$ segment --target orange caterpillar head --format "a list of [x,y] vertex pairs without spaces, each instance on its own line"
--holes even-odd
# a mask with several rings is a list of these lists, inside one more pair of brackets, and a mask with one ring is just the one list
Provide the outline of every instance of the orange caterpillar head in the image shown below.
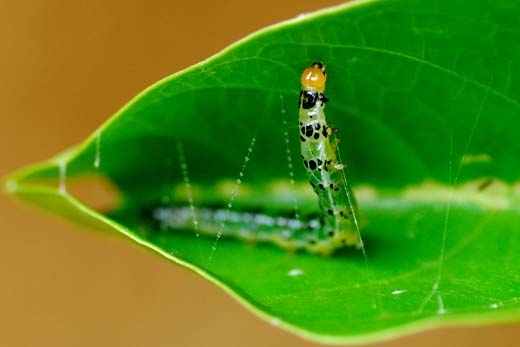
[[309,67],[305,69],[301,77],[302,88],[306,89],[309,88],[314,89],[320,93],[324,92],[327,76],[326,78],[325,65],[321,62],[313,62]]

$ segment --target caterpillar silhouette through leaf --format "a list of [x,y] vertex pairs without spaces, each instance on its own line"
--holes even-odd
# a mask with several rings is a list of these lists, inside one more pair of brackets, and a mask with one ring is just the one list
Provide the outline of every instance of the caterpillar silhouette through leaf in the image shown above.
[[152,218],[160,223],[160,230],[175,229],[195,229],[199,234],[216,235],[217,238],[230,236],[250,241],[270,242],[289,250],[303,249],[309,252],[327,255],[337,249],[348,245],[361,246],[356,214],[356,205],[354,197],[346,182],[342,164],[337,159],[337,141],[335,137],[336,129],[329,127],[325,118],[324,110],[325,104],[328,100],[324,95],[326,76],[324,65],[316,61],[304,71],[301,79],[302,85],[299,100],[299,127],[301,147],[301,155],[310,183],[318,197],[322,218],[295,218],[288,216],[272,216],[262,213],[254,213],[250,211],[237,211],[229,201],[223,208],[213,208],[197,207],[191,202],[189,207],[183,206],[155,207],[152,211]]

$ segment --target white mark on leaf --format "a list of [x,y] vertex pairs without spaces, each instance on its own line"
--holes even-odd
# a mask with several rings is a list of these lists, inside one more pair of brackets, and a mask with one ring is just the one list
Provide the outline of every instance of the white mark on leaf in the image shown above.
[[101,131],[98,131],[96,136],[95,153],[94,166],[95,168],[99,168],[100,166],[100,153],[101,135]]
[[294,277],[304,275],[304,271],[301,269],[294,268],[296,269],[291,269],[287,274],[292,277]]
[[65,160],[59,162],[59,190],[60,194],[64,194],[67,192],[66,183],[66,176],[67,164]]
[[399,295],[408,291],[409,290],[395,290],[390,293],[394,295]]

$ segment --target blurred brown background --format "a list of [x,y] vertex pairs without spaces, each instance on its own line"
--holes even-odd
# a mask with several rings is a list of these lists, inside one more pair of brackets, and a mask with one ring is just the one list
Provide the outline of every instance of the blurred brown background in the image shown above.
[[[238,39],[264,26],[316,9],[342,2],[307,0],[293,1],[265,0],[257,3],[237,0],[179,2],[169,1],[84,1],[35,0],[28,2],[0,1],[0,58],[1,176],[32,162],[42,160],[82,140],[128,100],[152,82],[208,57]],[[87,232],[20,205],[2,195],[0,199],[0,216],[2,223],[0,250],[0,346],[314,346],[255,317],[213,285],[193,274],[123,240]],[[514,346],[520,338],[520,325],[447,329],[427,332],[378,345],[383,346]]]

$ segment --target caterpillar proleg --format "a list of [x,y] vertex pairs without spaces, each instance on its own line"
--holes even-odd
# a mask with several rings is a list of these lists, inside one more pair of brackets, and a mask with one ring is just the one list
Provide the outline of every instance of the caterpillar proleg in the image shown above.
[[329,253],[338,248],[348,245],[360,247],[361,243],[357,223],[357,205],[353,193],[347,184],[344,173],[344,165],[337,160],[337,145],[339,141],[335,135],[339,130],[328,126],[324,112],[325,104],[329,101],[324,94],[325,86],[327,77],[324,64],[320,62],[315,62],[303,71],[301,78],[302,88],[300,92],[299,109],[299,123],[301,150],[301,157],[311,185],[318,197],[322,215],[323,225],[318,234],[316,242],[308,247],[310,251],[320,253]]

